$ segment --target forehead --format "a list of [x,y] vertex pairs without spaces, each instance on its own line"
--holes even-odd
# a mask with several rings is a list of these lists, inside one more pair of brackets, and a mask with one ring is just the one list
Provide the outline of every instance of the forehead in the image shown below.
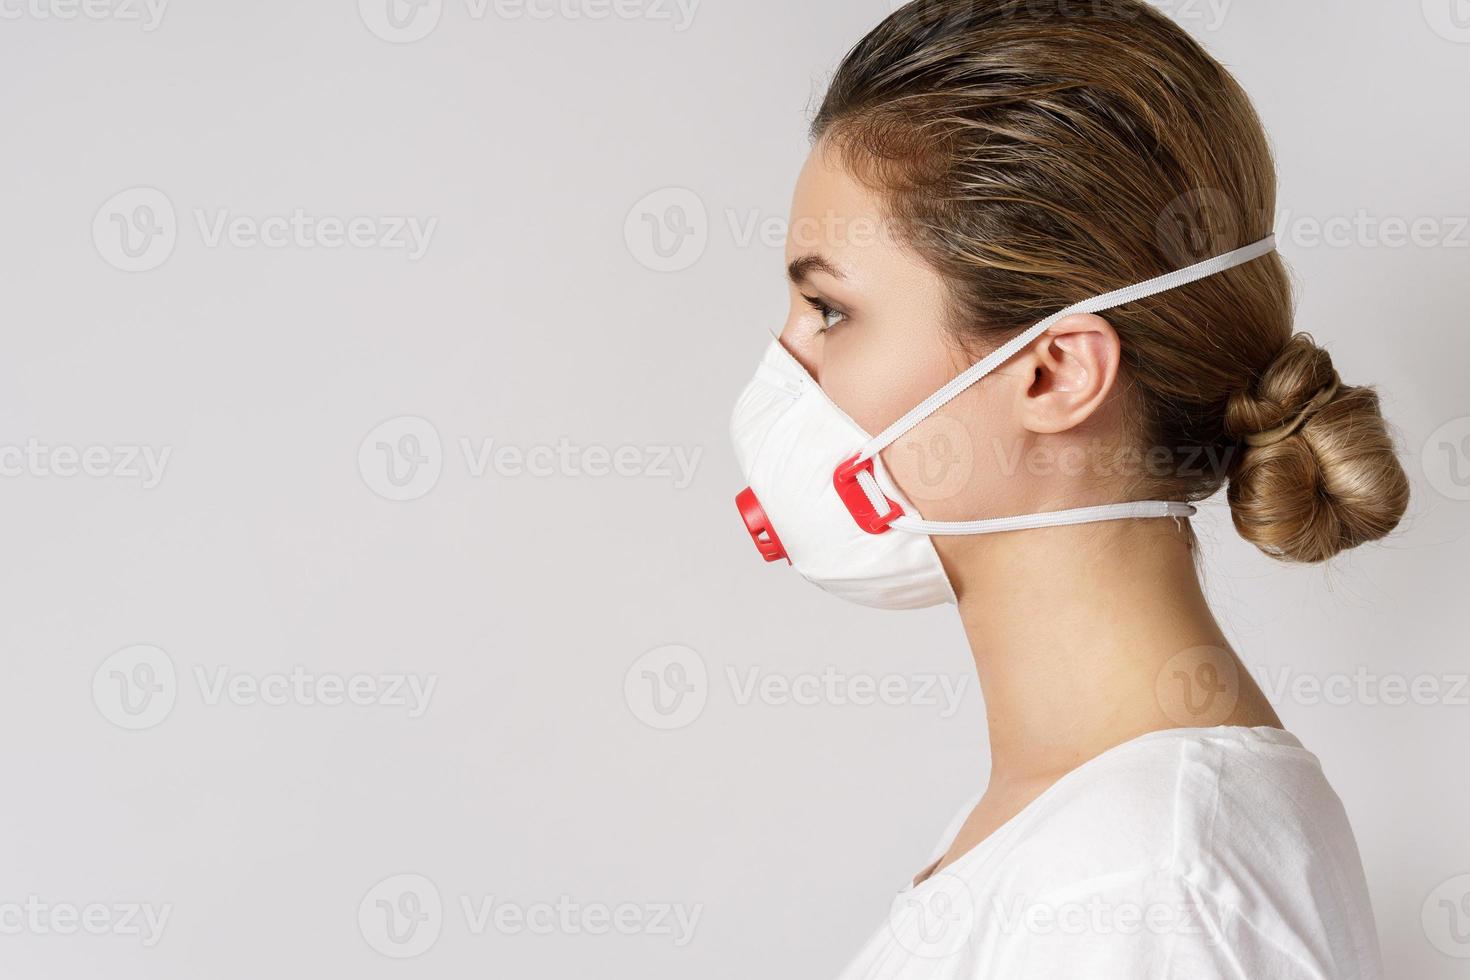
[[884,214],[881,200],[876,193],[852,177],[842,165],[838,154],[822,143],[812,149],[797,179],[792,205],[786,248],[788,261],[811,253],[821,253],[836,261],[855,260],[857,250],[883,244]]
[[850,289],[880,291],[911,306],[924,302],[926,308],[937,309],[945,292],[940,275],[905,240],[899,225],[890,218],[881,194],[857,180],[842,164],[840,154],[820,144],[812,149],[797,179],[786,245],[786,262],[790,263],[805,256],[818,256],[829,262]]

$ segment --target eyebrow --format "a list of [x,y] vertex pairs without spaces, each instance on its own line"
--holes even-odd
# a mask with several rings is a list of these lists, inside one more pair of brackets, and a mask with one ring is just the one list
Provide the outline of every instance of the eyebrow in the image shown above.
[[800,257],[789,263],[787,271],[788,277],[793,284],[799,285],[807,280],[812,272],[821,272],[841,280],[844,276],[831,263],[822,256],[813,254]]

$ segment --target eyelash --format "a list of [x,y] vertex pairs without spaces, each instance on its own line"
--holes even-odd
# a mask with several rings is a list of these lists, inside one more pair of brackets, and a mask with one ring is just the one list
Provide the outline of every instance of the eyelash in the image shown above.
[[[839,323],[846,319],[846,314],[832,307],[819,297],[803,294],[803,299],[815,310],[820,313],[823,319],[822,333],[832,329]],[[838,318],[835,322],[828,322],[829,318],[834,316]]]

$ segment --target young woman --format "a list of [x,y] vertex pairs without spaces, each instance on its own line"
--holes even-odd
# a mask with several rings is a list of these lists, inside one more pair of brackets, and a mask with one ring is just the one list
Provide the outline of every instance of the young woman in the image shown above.
[[1290,735],[1237,659],[1201,594],[1189,506],[1225,487],[1237,530],[1276,559],[1317,563],[1393,530],[1409,494],[1372,389],[1346,384],[1311,336],[1293,331],[1289,280],[1270,233],[1276,207],[1272,159],[1258,117],[1232,77],[1180,29],[1143,2],[1036,3],[1013,0],[919,0],[900,9],[848,53],[814,121],[814,148],[796,183],[788,250],[791,314],[734,411],[734,442],[751,486],[738,503],[760,551],[846,599],[896,609],[956,601],[974,654],[988,715],[991,776],[844,975],[850,978],[1379,978],[1374,922],[1352,830],[1315,757]]

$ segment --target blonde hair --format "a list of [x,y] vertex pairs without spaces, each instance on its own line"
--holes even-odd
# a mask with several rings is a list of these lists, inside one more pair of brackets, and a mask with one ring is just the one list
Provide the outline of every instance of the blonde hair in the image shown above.
[[[1269,235],[1276,207],[1274,163],[1259,118],[1235,79],[1180,28],[1141,0],[1045,3],[1028,0],[913,0],[864,37],[841,62],[812,125],[813,138],[837,151],[853,175],[882,191],[897,227],[949,284],[952,329],[965,349],[993,348],[1060,307],[1254,242]],[[1282,260],[1274,254],[1225,273],[1107,314],[1122,341],[1123,377],[1135,439],[1177,461],[1145,480],[1147,492],[1198,501],[1230,481],[1228,497],[1239,533],[1276,558],[1313,563],[1391,532],[1406,510],[1409,490],[1372,389],[1341,384],[1328,356],[1307,334],[1293,334],[1291,289]],[[1203,469],[1186,462],[1203,456],[1223,464]]]

